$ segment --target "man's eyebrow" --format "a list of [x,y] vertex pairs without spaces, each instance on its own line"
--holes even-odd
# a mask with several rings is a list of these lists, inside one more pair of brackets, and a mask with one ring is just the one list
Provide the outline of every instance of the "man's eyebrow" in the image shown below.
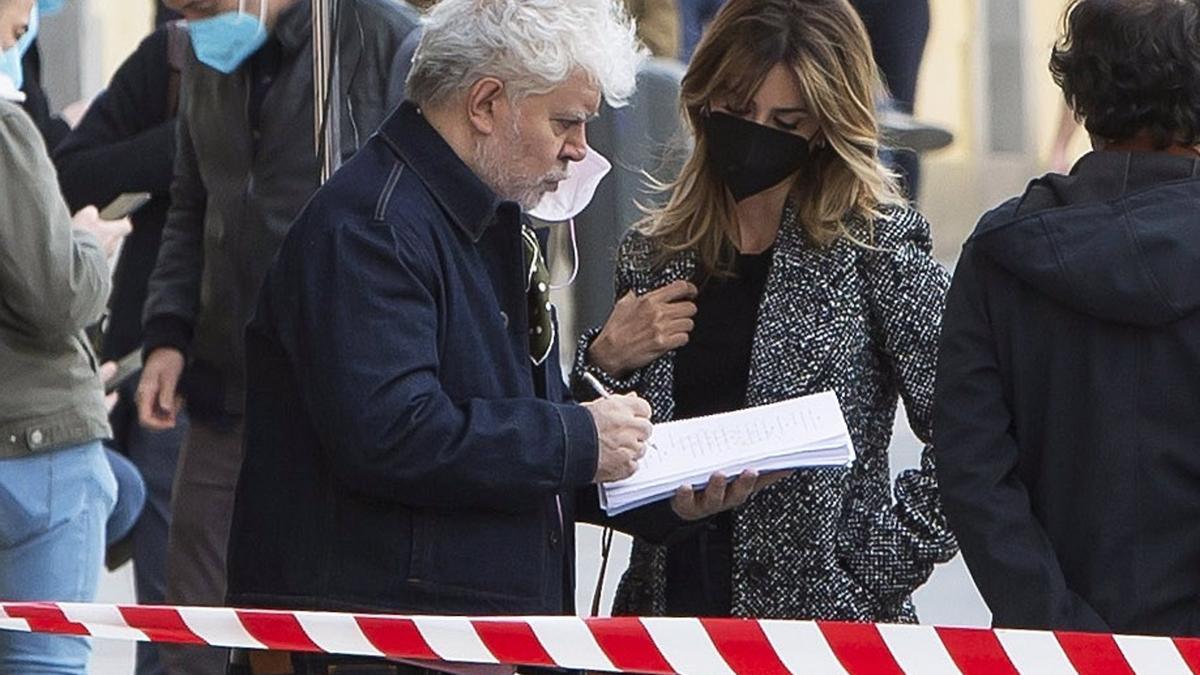
[[555,118],[560,119],[586,123],[594,121],[599,115],[599,113],[592,113],[577,111],[564,111],[554,115]]

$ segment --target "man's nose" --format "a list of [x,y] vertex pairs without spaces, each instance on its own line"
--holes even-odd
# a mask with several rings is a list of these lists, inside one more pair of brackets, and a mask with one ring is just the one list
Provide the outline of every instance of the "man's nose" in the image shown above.
[[585,158],[588,150],[585,125],[580,124],[575,131],[568,136],[564,144],[560,158],[570,161],[579,162]]

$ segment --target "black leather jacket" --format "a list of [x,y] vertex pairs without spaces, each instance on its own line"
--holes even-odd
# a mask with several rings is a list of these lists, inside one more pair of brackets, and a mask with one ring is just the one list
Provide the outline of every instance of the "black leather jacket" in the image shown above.
[[[310,3],[304,0],[283,13],[274,29],[271,42],[230,76],[206,67],[191,56],[183,74],[172,202],[144,313],[146,353],[167,345],[189,354],[189,367],[182,386],[192,411],[240,414],[243,408],[244,328],[252,312],[264,276],[294,218],[318,186],[319,165],[314,141],[311,18]],[[404,95],[397,59],[400,44],[416,24],[416,12],[391,0],[344,0],[338,38],[341,78],[340,107],[342,155],[352,156]]]

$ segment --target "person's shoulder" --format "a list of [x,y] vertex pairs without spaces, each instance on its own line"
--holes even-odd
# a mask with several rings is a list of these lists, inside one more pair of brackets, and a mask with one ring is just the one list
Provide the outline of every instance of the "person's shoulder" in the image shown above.
[[420,16],[417,10],[406,3],[393,0],[353,0],[353,8],[360,19],[364,30],[388,33],[396,35],[398,40],[402,40],[408,33],[419,25]]
[[909,205],[888,205],[879,209],[879,214],[871,222],[871,233],[874,247],[887,250],[895,249],[905,244],[917,243],[926,244],[931,241],[931,227],[925,216],[919,211]]
[[170,28],[165,23],[144,37],[128,60],[133,61],[146,61],[158,65],[165,65],[167,61]]
[[40,134],[34,122],[27,112],[18,104],[0,99],[0,132],[5,138],[6,152],[13,152],[12,148],[14,144],[28,145],[36,138],[40,138]]
[[315,221],[307,227],[389,230],[400,240],[419,247],[428,246],[439,221],[441,210],[422,180],[376,136],[357,153],[314,195],[307,210]]
[[1020,216],[1021,205],[1025,198],[1025,194],[1012,197],[984,213],[977,223],[975,228],[964,243],[964,248],[968,247],[978,238],[1003,227],[1017,220]]

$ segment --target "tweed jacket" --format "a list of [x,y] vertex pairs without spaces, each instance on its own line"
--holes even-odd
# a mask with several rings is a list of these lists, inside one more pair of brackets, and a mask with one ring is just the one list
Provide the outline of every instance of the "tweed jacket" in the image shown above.
[[[894,208],[873,224],[873,236],[861,222],[851,226],[856,235],[874,237],[869,248],[842,237],[826,247],[810,243],[790,206],[784,215],[759,309],[752,349],[747,400],[751,407],[832,389],[838,394],[858,456],[852,467],[803,470],[755,495],[733,514],[732,612],[739,617],[916,622],[910,594],[929,577],[935,563],[947,561],[957,553],[957,544],[942,513],[934,475],[931,424],[935,366],[948,274],[932,257],[929,223],[914,210]],[[653,406],[655,422],[673,419],[673,352],[619,381],[587,363],[587,348],[600,330],[596,327],[582,335],[572,374],[572,388],[579,399],[590,398],[580,376],[588,370],[618,391],[636,391]],[[695,278],[696,261],[687,251],[656,267],[656,242],[632,230],[619,247],[616,276],[617,297],[632,289],[640,295],[676,280]],[[665,549],[635,539],[631,563],[618,589],[615,611],[622,614],[661,615],[665,608]],[[902,396],[912,429],[925,444],[920,467],[908,469],[891,486],[888,453],[898,398]]]

